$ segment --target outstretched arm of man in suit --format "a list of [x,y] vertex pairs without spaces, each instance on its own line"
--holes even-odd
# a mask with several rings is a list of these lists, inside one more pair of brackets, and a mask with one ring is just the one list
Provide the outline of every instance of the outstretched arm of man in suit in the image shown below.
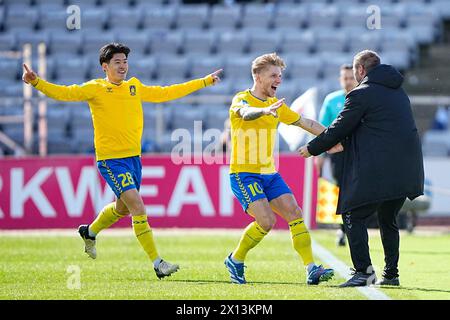
[[309,142],[307,146],[308,152],[312,155],[318,155],[330,149],[351,134],[359,124],[365,113],[367,107],[362,103],[361,98],[362,92],[359,90],[354,90],[347,95],[344,107],[338,116],[328,128],[314,139]]

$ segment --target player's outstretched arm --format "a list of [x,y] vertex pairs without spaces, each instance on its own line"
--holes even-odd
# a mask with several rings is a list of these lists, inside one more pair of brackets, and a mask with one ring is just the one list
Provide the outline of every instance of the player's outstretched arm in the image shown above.
[[142,101],[147,102],[159,103],[173,100],[181,98],[208,86],[214,85],[220,82],[220,75],[224,69],[219,69],[203,78],[192,80],[184,83],[167,86],[150,86],[142,85],[141,90],[141,97]]
[[[307,131],[312,134],[317,136],[327,129],[327,128],[320,123],[314,120],[306,118],[301,117],[299,120],[292,124],[297,126]],[[334,146],[330,149],[326,153],[332,154],[340,152],[344,150],[342,145],[343,144],[339,143],[338,144]],[[307,155],[308,156],[305,151],[300,148],[299,153],[303,156]]]
[[299,118],[301,119],[291,124],[301,128],[316,136],[320,134],[327,128],[320,123],[314,120],[302,117]]
[[238,114],[244,119],[242,120],[248,121],[257,119],[264,115],[271,115],[275,117],[278,117],[277,113],[277,109],[279,109],[283,104],[285,100],[284,97],[268,107],[264,108],[258,108],[247,106],[240,108]]
[[31,85],[44,94],[49,97],[57,100],[66,101],[84,101],[88,100],[93,97],[95,93],[96,87],[95,85],[91,85],[85,84],[80,86],[76,85],[66,86],[53,84],[40,78],[36,73],[25,64],[23,64],[24,72],[22,78],[24,82]]

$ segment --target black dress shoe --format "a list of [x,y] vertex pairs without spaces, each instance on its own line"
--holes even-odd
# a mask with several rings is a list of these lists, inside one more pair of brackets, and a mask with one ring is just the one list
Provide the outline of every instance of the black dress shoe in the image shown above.
[[373,284],[377,281],[376,276],[374,273],[368,273],[353,271],[353,276],[348,281],[338,286],[342,288],[347,287],[354,287],[369,286]]

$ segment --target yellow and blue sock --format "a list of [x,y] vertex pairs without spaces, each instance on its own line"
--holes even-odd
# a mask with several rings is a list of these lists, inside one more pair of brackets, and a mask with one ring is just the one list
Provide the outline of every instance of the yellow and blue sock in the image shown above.
[[300,218],[293,221],[289,222],[289,226],[292,238],[292,243],[294,248],[298,253],[301,257],[305,266],[309,270],[314,264],[314,260],[312,250],[311,242],[311,238],[308,230],[305,225],[303,218]]
[[247,226],[239,242],[238,246],[235,250],[232,255],[232,259],[236,262],[242,263],[245,259],[246,256],[250,249],[254,248],[267,234],[268,232],[266,231],[254,221]]
[[101,231],[111,226],[120,219],[129,214],[122,215],[115,210],[115,201],[105,206],[100,212],[96,218],[89,226],[89,236],[94,237]]
[[156,269],[161,261],[159,256],[154,242],[152,230],[147,220],[147,214],[142,214],[144,215],[132,216],[133,229],[136,236],[142,247],[149,257],[153,263]]

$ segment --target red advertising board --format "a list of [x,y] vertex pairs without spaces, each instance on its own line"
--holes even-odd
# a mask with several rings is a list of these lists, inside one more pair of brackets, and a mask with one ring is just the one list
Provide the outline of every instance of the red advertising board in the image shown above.
[[[80,224],[90,223],[101,208],[106,204],[114,201],[114,195],[99,174],[96,166],[95,159],[91,156],[79,156],[59,157],[44,158],[34,157],[18,159],[0,159],[0,229],[76,228]],[[152,227],[207,228],[240,228],[246,226],[251,220],[244,212],[232,193],[229,183],[228,164],[209,164],[205,162],[188,164],[175,164],[169,155],[146,155],[142,157],[143,177],[140,191],[145,203]],[[295,155],[279,155],[279,172],[293,191],[300,206],[303,202],[304,159]],[[125,227],[130,226],[130,218],[124,218],[114,226]],[[314,212],[317,187],[314,182],[312,197],[312,207]],[[280,217],[275,228],[287,228],[287,224]]]

